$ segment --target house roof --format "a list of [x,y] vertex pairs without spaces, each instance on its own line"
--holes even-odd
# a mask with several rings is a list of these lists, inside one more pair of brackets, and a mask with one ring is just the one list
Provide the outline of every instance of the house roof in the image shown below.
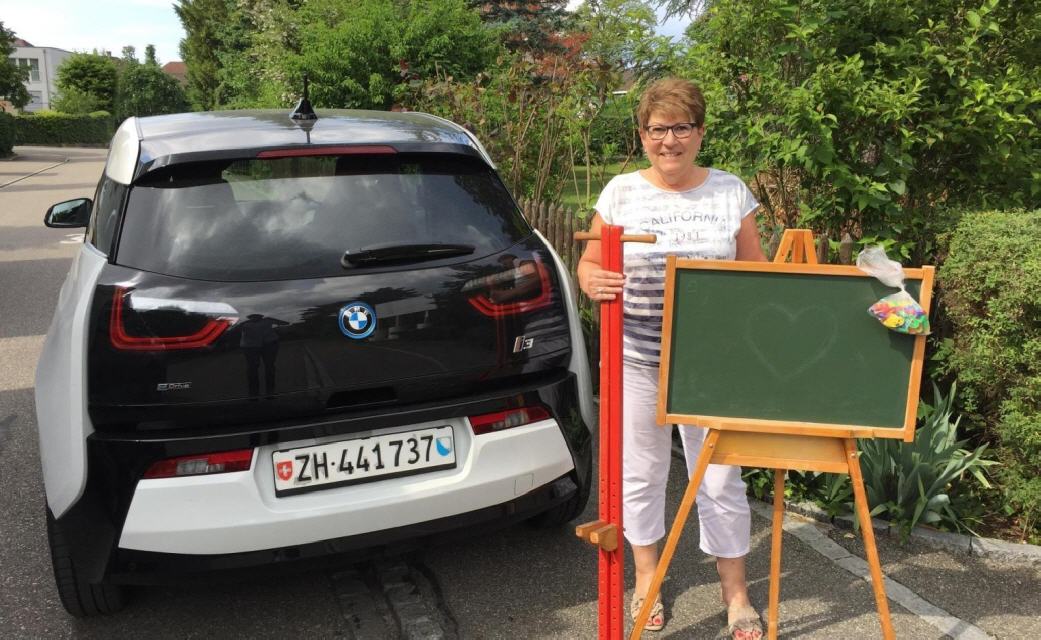
[[185,63],[181,61],[171,61],[166,63],[161,67],[163,71],[171,75],[180,76],[186,75],[187,71],[187,68]]

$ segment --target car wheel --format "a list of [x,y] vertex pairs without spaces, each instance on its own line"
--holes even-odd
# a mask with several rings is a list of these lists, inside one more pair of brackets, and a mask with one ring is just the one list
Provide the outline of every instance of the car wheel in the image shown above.
[[76,617],[87,617],[115,613],[124,607],[124,591],[120,586],[108,584],[95,584],[89,583],[78,575],[68,542],[56,524],[49,508],[47,508],[47,532],[56,584],[60,600],[68,613]]

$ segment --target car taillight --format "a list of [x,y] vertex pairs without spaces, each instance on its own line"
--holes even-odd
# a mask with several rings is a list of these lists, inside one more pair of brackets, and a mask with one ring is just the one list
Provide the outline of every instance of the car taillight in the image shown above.
[[147,479],[167,478],[241,471],[246,471],[250,469],[253,455],[253,449],[242,449],[233,451],[177,457],[163,460],[154,463],[148,468],[143,477]]
[[550,414],[546,408],[539,406],[526,407],[469,417],[472,430],[475,435],[479,435],[496,432],[533,423],[551,418]]
[[464,287],[464,293],[468,290],[473,291],[468,301],[475,309],[484,315],[495,318],[532,311],[548,306],[551,302],[551,286],[548,269],[540,260],[525,260],[519,265],[508,270],[472,281]]
[[[126,329],[124,308],[125,302],[131,291],[123,287],[115,287],[109,326],[110,341],[114,347],[121,350],[148,351],[191,349],[209,346],[234,323],[237,318],[224,315],[208,318],[203,326],[192,332],[179,335],[133,335]],[[230,306],[219,303],[209,303],[213,310],[205,309],[206,303],[187,301],[157,301],[150,299],[144,299],[137,303],[131,303],[132,308],[139,311],[160,308],[169,308],[178,309],[188,312],[199,312],[193,307],[201,307],[202,314],[210,311],[223,312],[234,311]]]

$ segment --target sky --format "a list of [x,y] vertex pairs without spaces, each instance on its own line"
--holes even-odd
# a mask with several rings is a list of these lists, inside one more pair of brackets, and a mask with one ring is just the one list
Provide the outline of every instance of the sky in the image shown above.
[[[145,45],[155,44],[160,64],[179,59],[179,42],[185,35],[173,8],[173,0],[0,0],[0,20],[19,37],[36,46],[54,47],[71,51],[106,50],[117,57],[125,45],[134,45],[139,58],[143,58]],[[659,34],[679,37],[689,20],[673,19],[659,26]],[[582,0],[570,0],[569,7],[580,5]]]
[[139,58],[143,58],[145,45],[155,44],[160,63],[180,59],[178,48],[180,39],[184,37],[183,29],[172,7],[172,0],[0,0],[0,20],[19,37],[36,46],[54,47],[71,51],[107,50],[117,57],[125,45],[134,45]]

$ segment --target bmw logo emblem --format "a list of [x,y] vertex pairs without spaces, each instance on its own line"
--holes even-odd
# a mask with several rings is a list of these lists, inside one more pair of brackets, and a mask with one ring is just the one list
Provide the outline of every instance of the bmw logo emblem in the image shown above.
[[368,304],[358,301],[346,305],[339,311],[338,318],[339,327],[343,334],[352,339],[362,339],[371,335],[375,329],[377,320],[375,312]]

